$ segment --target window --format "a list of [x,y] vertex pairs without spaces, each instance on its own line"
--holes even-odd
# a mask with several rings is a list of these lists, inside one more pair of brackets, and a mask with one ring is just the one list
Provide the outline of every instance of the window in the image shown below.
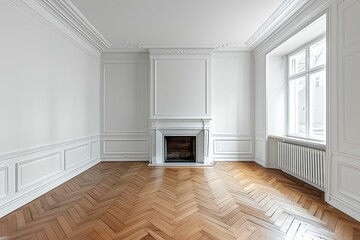
[[325,141],[326,135],[326,72],[325,68],[326,62],[326,42],[325,37],[314,41],[288,55],[288,136],[297,137],[314,140]]

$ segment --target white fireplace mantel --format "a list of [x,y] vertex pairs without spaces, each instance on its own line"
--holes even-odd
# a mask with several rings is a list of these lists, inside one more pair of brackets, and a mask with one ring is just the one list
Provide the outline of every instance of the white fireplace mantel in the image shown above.
[[[209,143],[210,119],[150,119],[151,123],[151,132],[152,142],[151,153],[150,166],[158,166],[175,165],[170,163],[165,163],[165,151],[164,146],[165,136],[196,136],[196,164],[188,164],[186,165],[203,166],[211,166],[213,163],[209,155]],[[185,165],[183,164],[175,164],[178,165]]]

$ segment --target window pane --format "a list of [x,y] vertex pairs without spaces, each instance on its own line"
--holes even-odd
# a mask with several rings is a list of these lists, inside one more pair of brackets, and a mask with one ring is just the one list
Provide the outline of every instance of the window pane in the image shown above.
[[313,68],[324,65],[326,61],[326,43],[325,39],[321,41],[310,46],[310,68]]
[[305,62],[306,54],[305,50],[302,51],[289,57],[289,76],[293,76],[294,75],[305,71],[306,70],[306,66]]
[[310,75],[309,85],[310,97],[309,111],[310,125],[309,137],[313,139],[325,140],[326,124],[326,75],[324,70]]
[[307,120],[306,111],[306,77],[302,77],[289,81],[289,134],[302,137],[306,137],[306,118]]

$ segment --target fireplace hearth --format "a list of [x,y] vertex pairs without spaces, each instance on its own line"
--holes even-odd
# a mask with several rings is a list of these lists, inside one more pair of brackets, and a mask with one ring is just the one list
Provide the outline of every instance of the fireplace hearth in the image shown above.
[[196,162],[196,136],[165,136],[164,139],[164,159],[166,163],[175,162]]

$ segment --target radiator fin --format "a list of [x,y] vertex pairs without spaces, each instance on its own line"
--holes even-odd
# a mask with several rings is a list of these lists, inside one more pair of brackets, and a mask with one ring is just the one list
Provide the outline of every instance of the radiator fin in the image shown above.
[[319,189],[324,190],[325,175],[324,172],[325,151],[311,148],[288,143],[282,142],[278,142],[278,163],[281,170],[310,184]]

